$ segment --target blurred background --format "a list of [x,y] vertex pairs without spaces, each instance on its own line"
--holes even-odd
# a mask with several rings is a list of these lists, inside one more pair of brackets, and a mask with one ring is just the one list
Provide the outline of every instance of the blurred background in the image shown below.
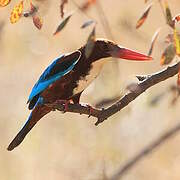
[[[30,112],[27,107],[26,102],[32,87],[45,67],[61,54],[75,50],[85,44],[92,27],[89,27],[83,30],[79,28],[84,22],[88,20],[87,16],[77,10],[76,5],[71,1],[65,6],[66,13],[76,11],[65,28],[56,36],[52,36],[61,19],[59,10],[60,0],[33,0],[34,4],[38,4],[39,8],[39,13],[43,19],[43,27],[40,32],[33,24],[31,18],[21,18],[17,23],[12,25],[9,20],[11,9],[20,1],[14,0],[6,8],[1,8],[0,25],[0,80],[1,84],[0,93],[0,135],[1,139],[0,152],[0,180],[53,180],[57,179],[62,180],[104,180],[104,174],[110,177],[129,159],[155,139],[166,130],[175,125],[180,121],[179,107],[180,103],[172,104],[173,93],[166,93],[171,85],[176,84],[176,77],[172,78],[153,87],[140,96],[127,107],[97,127],[94,124],[96,119],[92,117],[88,119],[86,115],[67,113],[63,114],[57,111],[49,114],[42,119],[25,139],[23,143],[10,153],[5,149],[24,123]],[[166,24],[160,6],[156,1],[144,25],[137,30],[135,29],[136,23],[146,6],[143,0],[112,0],[100,0],[101,4],[106,16],[115,41],[123,46],[137,50],[143,53],[148,53],[152,37],[154,33],[159,27],[163,27],[157,41],[153,53],[154,61],[142,63],[118,60],[118,72],[114,72],[113,60],[109,58],[108,61],[99,77],[91,84],[81,97],[81,102],[88,103],[94,106],[98,102],[106,98],[111,98],[120,96],[126,92],[127,85],[133,82],[137,82],[135,75],[141,75],[150,74],[165,68],[160,65],[160,58],[162,53],[167,45],[164,42],[165,36],[172,31]],[[180,180],[180,134],[168,141],[151,154],[146,157],[124,176],[122,180],[167,180],[171,179],[176,180]],[[97,20],[96,36],[100,38],[106,38],[107,36],[101,23],[97,7],[93,5],[85,12],[91,17]],[[169,5],[174,16],[179,13],[180,5],[180,0],[169,0]],[[152,100],[157,96],[165,93],[165,96],[157,103],[152,103]],[[80,6],[85,0],[75,0]]]

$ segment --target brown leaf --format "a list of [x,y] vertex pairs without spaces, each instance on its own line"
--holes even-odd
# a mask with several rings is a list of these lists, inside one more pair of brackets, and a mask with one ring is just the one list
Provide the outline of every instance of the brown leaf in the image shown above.
[[174,46],[174,44],[170,44],[165,50],[162,55],[160,62],[161,65],[169,64],[174,58],[176,54],[176,50]]
[[42,18],[36,15],[34,15],[33,18],[33,22],[36,27],[40,30],[42,28],[43,22]]
[[68,0],[61,0],[60,8],[61,18],[65,17],[64,16],[64,7],[67,2],[68,4]]
[[177,84],[180,88],[180,69],[179,69],[177,81]]
[[63,19],[57,28],[53,35],[56,35],[65,27],[72,15],[71,13],[70,15],[69,15],[64,19]]
[[165,39],[165,43],[173,43],[174,41],[174,35],[172,34],[168,34]]
[[152,4],[148,5],[148,6],[143,13],[138,21],[137,20],[136,29],[137,29],[141,26],[142,26],[145,21],[147,18],[151,8],[153,4]]
[[24,17],[27,17],[31,16],[31,17],[37,13],[38,11],[38,7],[34,6],[31,1],[30,3],[30,10],[27,11],[23,13]]
[[151,44],[148,54],[148,56],[151,56],[154,46],[155,43],[159,34],[160,30],[159,28],[155,33],[152,38]]
[[24,17],[32,17],[33,23],[35,26],[36,27],[40,30],[42,28],[43,22],[42,18],[38,15],[38,7],[32,4],[32,2],[30,2],[30,9],[27,11],[23,13]]
[[173,20],[174,24],[180,21],[180,14],[178,14],[174,17],[173,16],[172,22]]
[[94,48],[95,42],[95,25],[94,27],[88,38],[85,50],[85,55],[87,59],[91,54]]
[[96,3],[96,0],[86,0],[86,2],[79,8],[83,11],[86,11],[90,6],[91,5]]
[[174,24],[175,25],[172,19],[172,15],[168,4],[167,1],[164,1],[165,5],[166,19],[167,24],[171,27],[174,28]]

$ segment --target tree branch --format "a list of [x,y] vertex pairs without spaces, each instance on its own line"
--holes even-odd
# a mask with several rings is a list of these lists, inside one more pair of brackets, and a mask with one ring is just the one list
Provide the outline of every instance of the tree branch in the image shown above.
[[110,178],[110,180],[118,180],[120,179],[131,169],[142,159],[146,156],[151,153],[158,147],[164,143],[179,132],[180,130],[180,123],[174,127],[170,129],[163,134],[157,139],[150,144],[146,147],[140,152],[131,159],[124,164],[117,173]]
[[[141,80],[136,86],[134,89],[124,95],[120,100],[109,107],[101,110],[78,104],[68,104],[68,110],[65,112],[71,112],[76,113],[89,115],[97,118],[98,119],[95,125],[98,125],[111,116],[127,106],[128,104],[134,100],[140,95],[148,89],[153,86],[171,77],[172,77],[178,73],[180,66],[180,62],[177,63],[165,69],[154,74],[149,75],[140,77],[139,75],[137,79]],[[52,107],[52,108],[60,111],[64,111],[65,107],[65,104],[62,102],[58,102],[58,101],[52,104],[47,104],[47,105]]]

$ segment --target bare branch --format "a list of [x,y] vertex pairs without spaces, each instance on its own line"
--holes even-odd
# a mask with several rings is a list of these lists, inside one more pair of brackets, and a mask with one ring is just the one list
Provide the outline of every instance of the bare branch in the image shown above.
[[[91,107],[82,105],[78,104],[68,104],[68,108],[67,112],[71,112],[76,113],[90,115],[97,118],[98,119],[95,125],[98,125],[111,116],[127,106],[127,105],[135,99],[149,88],[171,77],[172,77],[178,73],[180,66],[180,62],[179,62],[174,65],[170,66],[167,68],[163,70],[151,75],[147,75],[145,79],[137,84],[137,86],[134,91],[131,91],[124,95],[119,101],[115,103],[111,106],[105,109],[100,110]],[[49,106],[53,107],[53,109],[61,111],[64,111],[65,107],[65,104],[62,102],[58,102],[58,101],[52,104],[47,104],[47,106]]]
[[161,145],[166,142],[180,131],[180,123],[174,127],[170,129],[163,134],[146,147],[140,152],[131,159],[124,164],[120,169],[110,180],[119,180],[131,169],[141,160],[146,156],[153,152],[157,148]]

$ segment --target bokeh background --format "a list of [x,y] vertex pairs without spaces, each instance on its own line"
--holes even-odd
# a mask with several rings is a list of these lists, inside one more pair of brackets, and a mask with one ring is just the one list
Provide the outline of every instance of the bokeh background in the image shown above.
[[[78,11],[76,6],[70,0],[66,8],[66,13],[75,11],[74,15],[63,31],[55,37],[52,35],[60,21],[60,15],[59,10],[60,0],[33,0],[34,4],[39,4],[39,12],[43,19],[43,27],[41,31],[37,30],[34,26],[31,18],[23,18],[17,23],[13,25],[9,22],[10,11],[19,0],[14,0],[6,7],[0,9],[0,88],[0,179],[3,180],[79,180],[104,180],[104,174],[110,177],[129,159],[165,131],[180,121],[179,102],[174,105],[171,102],[173,94],[167,93],[163,99],[156,104],[151,104],[152,99],[159,94],[166,92],[171,85],[176,83],[176,78],[172,78],[153,87],[147,91],[120,112],[116,114],[97,127],[94,124],[96,120],[92,117],[88,119],[86,115],[81,115],[69,113],[53,112],[44,117],[31,132],[20,146],[10,153],[6,149],[9,143],[19,130],[30,113],[27,108],[26,101],[33,85],[41,73],[50,62],[62,53],[70,52],[82,46],[86,41],[92,27],[89,27],[83,30],[79,28],[88,18],[87,16]],[[147,54],[149,48],[152,36],[159,27],[163,28],[155,46],[153,53],[154,61],[143,63],[133,62],[118,60],[118,73],[114,69],[113,60],[109,58],[108,61],[99,77],[88,87],[81,97],[81,102],[89,103],[94,105],[105,98],[110,98],[121,95],[126,92],[126,88],[128,84],[137,81],[134,75],[141,74],[149,74],[161,70],[160,59],[162,53],[167,44],[164,43],[164,37],[172,31],[166,24],[159,4],[155,1],[148,18],[144,25],[136,31],[135,27],[136,23],[146,6],[143,0],[100,0],[101,4],[109,23],[115,41],[122,45]],[[180,135],[177,135],[161,146],[152,153],[146,157],[124,176],[122,179],[127,180],[167,180],[171,179],[176,180],[180,180]],[[97,30],[97,37],[102,38],[107,38],[99,17],[97,6],[92,6],[86,13],[98,21]],[[174,15],[180,12],[180,4],[179,0],[168,0],[171,10]],[[79,4],[84,2],[83,0],[75,1]],[[26,1],[25,6],[29,5]]]

